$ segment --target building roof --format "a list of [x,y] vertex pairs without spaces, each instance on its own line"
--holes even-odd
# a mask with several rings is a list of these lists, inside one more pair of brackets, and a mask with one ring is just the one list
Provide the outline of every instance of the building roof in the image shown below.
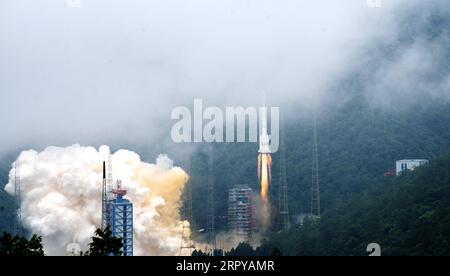
[[405,159],[401,160],[397,160],[396,162],[419,162],[424,161],[428,162],[428,160],[426,159]]

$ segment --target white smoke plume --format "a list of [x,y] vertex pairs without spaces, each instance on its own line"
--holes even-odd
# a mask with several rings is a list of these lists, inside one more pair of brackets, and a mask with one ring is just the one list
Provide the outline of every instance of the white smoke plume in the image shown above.
[[[85,251],[96,228],[100,227],[101,217],[102,163],[109,151],[108,147],[103,146],[98,150],[92,147],[83,147],[77,144],[66,148],[50,147],[39,153],[32,150],[22,152],[19,157],[22,197],[22,219],[25,227],[37,234],[42,235],[46,254],[51,255],[66,255],[66,245],[74,242],[81,245],[81,249]],[[176,255],[179,251],[181,232],[181,222],[178,210],[183,187],[189,177],[180,167],[173,167],[173,162],[165,155],[160,155],[154,164],[144,163],[137,153],[125,150],[120,150],[112,155],[114,180],[122,180],[122,187],[128,190],[127,197],[134,203],[134,255]],[[9,182],[4,189],[9,193],[14,195],[14,167],[9,173]]]

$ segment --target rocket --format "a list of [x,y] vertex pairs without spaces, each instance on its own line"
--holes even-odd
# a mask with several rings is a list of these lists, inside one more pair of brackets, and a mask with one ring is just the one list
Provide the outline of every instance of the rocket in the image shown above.
[[267,107],[264,105],[260,110],[260,117],[261,115],[260,122],[260,131],[259,144],[259,148],[258,153],[263,154],[270,154],[270,138],[268,134],[267,123]]
[[[258,177],[260,181],[261,189],[261,197],[263,206],[267,206],[268,203],[269,191],[271,180],[271,171],[272,161],[270,149],[270,136],[268,135],[267,118],[267,108],[265,105],[265,101],[263,103],[263,107],[260,108],[260,112],[259,117],[260,121],[260,131],[258,157]],[[263,101],[265,98],[263,93]]]
[[260,117],[260,123],[259,144],[259,148],[258,153],[263,154],[270,154],[270,146],[269,148],[270,139],[269,135],[267,133],[267,112],[266,99],[266,95],[264,92],[262,96],[263,105],[260,109],[259,115]]

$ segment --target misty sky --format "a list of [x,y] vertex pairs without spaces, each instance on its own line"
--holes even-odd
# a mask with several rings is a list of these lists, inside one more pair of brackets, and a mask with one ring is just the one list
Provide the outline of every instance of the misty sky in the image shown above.
[[[449,13],[448,1],[428,1],[384,0],[381,9],[368,8],[365,0],[322,0],[318,1],[282,0],[183,0],[81,0],[81,8],[68,8],[65,0],[0,0],[0,134],[2,142],[0,151],[23,145],[38,146],[122,142],[137,142],[148,145],[170,130],[170,112],[175,106],[192,104],[194,97],[202,97],[207,104],[259,105],[261,91],[267,91],[269,102],[279,105],[286,103],[295,104],[301,109],[324,97],[333,98],[330,87],[372,61],[368,50],[376,44],[391,43],[401,35],[403,26],[399,23],[411,9],[423,9],[423,17],[415,18],[417,27],[436,11]],[[403,96],[412,91],[431,91],[439,97],[449,95],[450,79],[448,71],[435,79],[421,83],[420,87],[414,82],[418,77],[434,73],[444,52],[448,54],[448,34],[429,42],[426,37],[419,37],[392,57],[382,61],[367,78],[367,90],[372,100],[384,104],[385,93],[394,91]]]

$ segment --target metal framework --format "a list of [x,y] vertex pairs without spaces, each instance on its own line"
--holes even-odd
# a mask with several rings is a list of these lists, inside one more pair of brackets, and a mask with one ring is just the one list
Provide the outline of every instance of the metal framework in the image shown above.
[[114,199],[114,195],[112,192],[113,188],[113,184],[112,161],[112,157],[111,152],[108,156],[107,173],[107,196],[108,200]]
[[215,219],[214,208],[215,204],[214,197],[214,187],[213,164],[214,166],[213,159],[213,150],[211,145],[209,152],[209,165],[208,188],[207,211],[207,230],[209,249],[209,253],[212,257],[217,247],[216,243],[215,224]]
[[16,214],[17,215],[14,224],[14,230],[13,228],[14,235],[22,236],[24,235],[24,231],[22,223],[21,200],[21,190],[20,169],[20,163],[18,158],[14,164],[15,175],[14,184],[14,189],[15,193],[14,194],[15,202],[17,207]]
[[[184,208],[184,219],[189,221],[190,227],[183,222],[182,223],[181,243],[180,248],[180,257],[183,253],[183,251],[188,251],[190,256],[195,249],[195,245],[193,241],[190,233],[192,228],[193,223],[192,208],[192,182],[188,182],[185,187]],[[191,166],[190,157],[187,158],[186,163],[185,169],[189,176],[191,173]]]
[[101,226],[102,230],[105,230],[108,226],[109,222],[109,218],[108,211],[109,213],[108,206],[107,185],[106,174],[106,163],[107,162],[103,161],[103,169],[102,188],[102,211]]
[[114,199],[108,202],[108,208],[111,215],[108,225],[110,225],[113,236],[118,237],[122,239],[123,246],[122,250],[123,252],[123,256],[133,256],[133,204],[128,200],[123,198],[126,194],[126,190],[121,190],[121,183],[119,180],[117,183],[117,189],[112,190],[114,195],[116,195]]
[[252,189],[245,185],[237,185],[229,190],[228,203],[228,222],[229,230],[235,240],[239,242],[245,241],[249,242],[251,240],[254,228],[254,222],[253,205],[251,197],[252,195]]
[[320,198],[319,175],[319,157],[318,155],[317,120],[315,113],[314,116],[313,144],[312,153],[312,175],[311,198],[311,212],[312,216],[316,218],[320,218],[321,214],[320,205]]
[[286,169],[286,151],[284,141],[284,134],[282,129],[281,135],[280,156],[280,173],[279,188],[278,211],[278,226],[279,230],[286,230],[290,228],[290,221],[288,201],[288,187]]
[[114,199],[115,197],[113,193],[113,185],[112,162],[112,156],[110,152],[108,155],[107,164],[104,160],[103,165],[103,171],[102,194],[102,218],[101,227],[104,231],[109,225],[111,218],[111,214],[109,208],[107,208],[108,202]]

